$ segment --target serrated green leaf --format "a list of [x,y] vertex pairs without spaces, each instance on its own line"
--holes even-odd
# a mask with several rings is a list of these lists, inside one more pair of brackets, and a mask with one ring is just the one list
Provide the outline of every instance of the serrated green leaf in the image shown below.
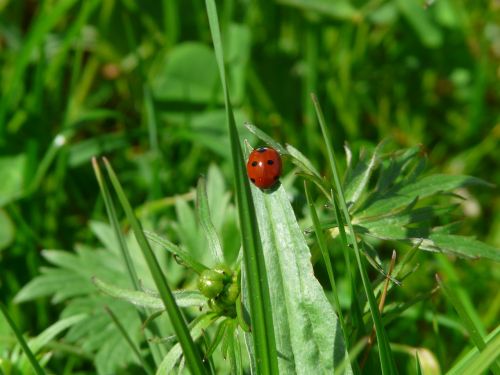
[[347,204],[355,204],[358,200],[366,188],[369,181],[372,173],[376,165],[377,156],[377,152],[375,150],[367,162],[363,157],[358,161],[355,167],[349,168],[349,172],[344,183],[344,193]]
[[[161,298],[144,292],[126,289],[112,285],[94,277],[92,280],[98,289],[108,295],[131,303],[137,306],[149,308],[157,310],[164,310],[164,306]],[[200,306],[204,305],[206,302],[206,298],[197,291],[188,291],[185,290],[181,291],[174,291],[173,294],[176,301],[177,305],[181,307]]]
[[[331,374],[337,364],[341,363],[347,354],[340,326],[336,314],[328,301],[320,284],[314,276],[308,247],[296,219],[284,188],[280,186],[270,194],[253,187],[252,189],[266,263],[267,273],[271,288],[270,288],[278,353],[282,353],[278,359],[280,373],[287,374]],[[344,373],[351,373],[350,365]]]
[[384,194],[380,195],[375,194],[366,202],[362,205],[364,206],[357,215],[363,217],[374,216],[396,211],[410,204],[416,197],[422,199],[438,193],[449,192],[460,187],[475,185],[490,186],[481,179],[469,176],[463,176],[441,175],[437,174],[424,177],[413,183],[409,184],[403,184],[394,187]]
[[134,361],[133,353],[105,311],[103,306],[108,306],[115,311],[120,311],[120,322],[126,326],[136,345],[140,345],[141,331],[141,323],[135,307],[125,302],[106,296],[93,295],[72,299],[62,313],[62,318],[79,314],[86,314],[85,319],[72,326],[65,337],[66,341],[77,345],[86,352],[93,354],[96,367],[99,375],[106,375],[115,373],[121,368]]
[[438,248],[445,252],[454,254],[460,256],[470,257],[474,258],[481,257],[487,258],[496,261],[500,261],[500,250],[470,237],[456,235],[432,233],[429,238]]
[[76,324],[80,322],[85,318],[85,314],[78,314],[80,315],[75,315],[68,318],[62,319],[53,324],[42,332],[35,338],[29,340],[29,345],[32,350],[35,354],[39,352],[44,346],[65,330]]

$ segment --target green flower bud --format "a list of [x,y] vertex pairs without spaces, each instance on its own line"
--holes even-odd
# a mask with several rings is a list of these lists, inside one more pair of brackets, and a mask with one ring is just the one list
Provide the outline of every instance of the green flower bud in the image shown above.
[[224,288],[224,275],[220,273],[213,270],[204,270],[201,274],[198,280],[198,288],[202,294],[208,298],[214,298],[218,296],[222,292]]

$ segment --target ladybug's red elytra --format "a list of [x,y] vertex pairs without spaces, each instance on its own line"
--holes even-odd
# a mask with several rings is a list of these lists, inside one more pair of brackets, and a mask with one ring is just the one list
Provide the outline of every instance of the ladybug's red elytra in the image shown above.
[[259,147],[261,148],[254,149],[249,156],[247,163],[247,173],[250,180],[259,188],[264,189],[268,189],[275,185],[279,179],[282,168],[282,163],[280,155],[275,149],[268,147]]

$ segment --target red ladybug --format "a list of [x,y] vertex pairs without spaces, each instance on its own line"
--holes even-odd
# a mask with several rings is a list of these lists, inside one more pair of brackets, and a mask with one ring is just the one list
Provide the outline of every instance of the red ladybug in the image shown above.
[[267,189],[276,184],[281,174],[282,166],[281,158],[279,154],[275,149],[268,147],[259,147],[261,148],[254,149],[249,156],[247,164],[247,174],[253,184],[262,189]]

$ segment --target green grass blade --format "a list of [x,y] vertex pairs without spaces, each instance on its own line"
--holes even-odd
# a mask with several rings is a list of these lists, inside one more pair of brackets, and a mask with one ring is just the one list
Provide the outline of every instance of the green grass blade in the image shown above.
[[140,283],[130,254],[124,237],[122,234],[116,212],[109,190],[100,170],[97,160],[93,157],[92,163],[97,181],[101,191],[107,212],[109,218],[119,244],[119,248],[121,252],[124,262],[131,280],[132,284],[136,290],[140,290]]
[[221,37],[216,7],[214,0],[206,0],[207,12],[223,89],[226,109],[226,118],[229,130],[233,163],[233,169],[236,185],[236,197],[242,234],[243,253],[248,285],[250,311],[254,346],[258,373],[262,375],[278,373],[278,366],[271,305],[265,263],[261,245],[249,183],[246,174],[245,166],[227,85],[225,72]]
[[[476,358],[481,352],[474,346],[464,355],[459,359],[447,373],[447,375],[462,375],[465,370],[473,360],[474,362]],[[492,332],[488,334],[485,340],[487,346],[498,336],[500,335],[500,324]]]
[[147,362],[135,344],[125,328],[111,309],[107,306],[105,306],[105,309],[118,329],[129,345],[135,355],[143,367],[147,374],[151,375],[154,373],[152,369]]
[[488,342],[482,351],[470,361],[467,363],[460,375],[473,375],[480,374],[487,370],[488,366],[496,375],[496,372],[493,367],[497,365],[497,361],[500,356],[500,334],[498,334],[489,342]]
[[[93,157],[92,162],[95,175],[103,197],[108,217],[118,242],[120,251],[133,287],[137,292],[142,288],[125,239],[121,230],[116,211],[108,186],[103,176],[97,160]],[[162,346],[153,344],[148,341],[149,346],[154,360],[156,364],[160,363],[165,353]],[[160,336],[160,329],[156,324],[152,324],[146,332],[146,337]],[[138,310],[139,318],[144,322],[150,314],[146,311]]]
[[37,375],[45,375],[45,372],[40,365],[36,359],[33,353],[15,323],[12,319],[6,307],[0,302],[0,309],[6,320],[9,325],[14,333],[18,341],[26,355],[34,370]]
[[308,204],[313,222],[314,229],[318,243],[327,271],[333,294],[335,307],[342,329],[346,346],[348,346],[348,342],[346,334],[347,332],[340,304],[332,266],[329,252],[327,247],[326,242],[316,209],[313,202],[306,182],[304,182],[304,187],[307,203]]
[[[486,348],[485,337],[481,333],[481,329],[474,321],[468,313],[460,297],[456,292],[440,279],[436,273],[436,279],[446,296],[453,306],[460,318],[460,320],[469,334],[472,341],[477,348],[482,352]],[[500,366],[496,361],[491,363],[491,370],[496,375],[500,375]],[[479,371],[475,373],[481,373]]]
[[201,356],[190,334],[184,318],[179,308],[175,302],[174,297],[157,260],[142,230],[142,226],[137,219],[116,175],[107,159],[104,159],[105,165],[109,175],[112,184],[129,221],[137,241],[147,263],[157,288],[163,301],[173,327],[176,333],[186,358],[188,367],[194,375],[207,374],[203,364]]
[[339,207],[349,230],[350,241],[354,249],[356,259],[361,278],[372,316],[374,322],[379,349],[379,353],[381,368],[383,374],[396,374],[397,371],[392,353],[378,307],[365,266],[361,257],[361,253],[356,239],[354,230],[344,196],[339,174],[336,163],[333,147],[331,143],[331,137],[326,126],[323,114],[315,95],[311,95],[314,104],[318,120],[324,139],[327,151],[330,166],[338,199]]

